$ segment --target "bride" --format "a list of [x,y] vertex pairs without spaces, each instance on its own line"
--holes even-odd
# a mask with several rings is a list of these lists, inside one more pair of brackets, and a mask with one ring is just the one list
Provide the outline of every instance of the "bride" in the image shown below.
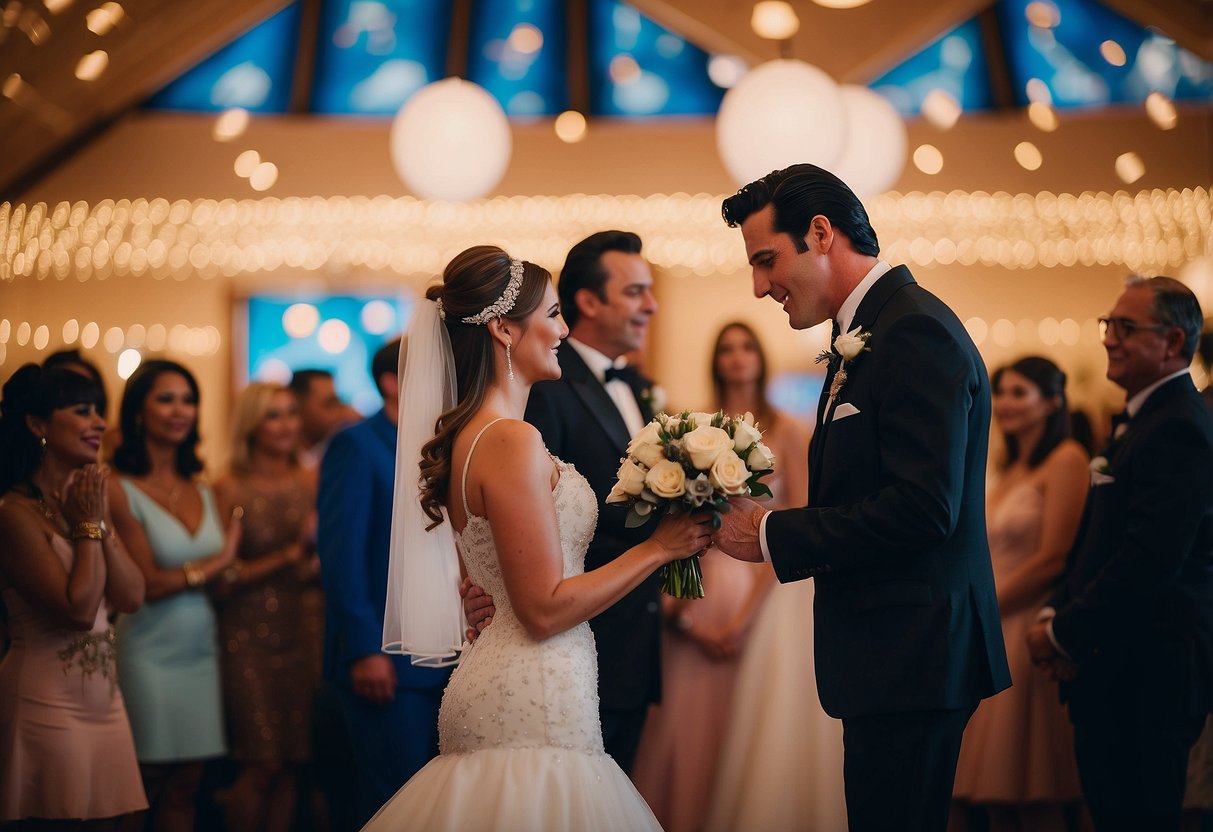
[[597,520],[596,498],[583,476],[547,452],[537,430],[522,420],[531,384],[560,376],[555,349],[567,333],[548,272],[491,246],[477,246],[457,255],[414,313],[404,356],[393,537],[383,649],[413,654],[415,663],[442,664],[458,659],[465,625],[457,589],[462,571],[497,600],[493,621],[464,653],[445,691],[439,717],[440,755],[409,780],[367,825],[366,830],[639,830],[660,828],[648,807],[603,748],[598,712],[596,652],[587,620],[614,603],[662,565],[705,548],[711,532],[704,519],[685,515],[665,518],[650,538],[601,568],[583,573],[583,558]]

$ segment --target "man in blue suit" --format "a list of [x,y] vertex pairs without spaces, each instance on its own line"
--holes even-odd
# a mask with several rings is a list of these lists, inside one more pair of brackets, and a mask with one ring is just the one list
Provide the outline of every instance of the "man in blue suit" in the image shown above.
[[334,435],[321,463],[318,496],[318,548],[326,600],[325,643],[325,674],[335,684],[345,714],[359,772],[361,815],[365,821],[437,752],[437,719],[441,696],[451,670],[414,667],[405,656],[389,656],[381,652],[393,500],[398,411],[398,368],[402,341],[398,339],[382,347],[373,357],[371,371],[385,406],[374,415]]

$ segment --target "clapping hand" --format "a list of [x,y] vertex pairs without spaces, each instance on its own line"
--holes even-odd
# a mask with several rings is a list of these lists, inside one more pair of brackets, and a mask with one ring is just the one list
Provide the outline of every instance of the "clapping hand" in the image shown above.
[[108,512],[106,485],[106,472],[99,466],[91,463],[70,471],[60,491],[54,495],[60,502],[64,518],[72,525],[83,522],[99,523],[103,522]]

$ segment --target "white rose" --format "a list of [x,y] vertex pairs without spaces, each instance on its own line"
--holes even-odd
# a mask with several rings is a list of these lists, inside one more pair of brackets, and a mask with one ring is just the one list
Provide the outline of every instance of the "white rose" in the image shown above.
[[752,412],[746,411],[741,418],[743,422],[751,426],[756,424],[756,420]]
[[837,336],[834,341],[834,349],[841,355],[844,360],[850,361],[859,355],[866,348],[866,338],[860,336],[860,327],[856,326],[851,331]]
[[689,413],[689,420],[693,421],[697,427],[711,426],[715,414],[699,411]]
[[669,460],[661,460],[647,474],[644,482],[657,497],[668,499],[673,499],[681,496],[685,493],[686,487],[684,470],[680,464]]
[[761,434],[752,424],[742,421],[735,424],[734,439],[734,450],[739,454],[745,451],[757,442],[761,441]]
[[775,457],[772,451],[764,444],[759,442],[746,458],[747,465],[754,472],[773,469],[775,464]]
[[748,491],[747,481],[751,473],[743,461],[731,450],[727,450],[717,456],[711,467],[709,478],[713,485],[721,492],[727,495],[739,495],[744,494]]
[[656,422],[650,422],[632,438],[627,448],[628,454],[647,468],[651,468],[666,457],[659,435],[660,427]]
[[628,498],[640,495],[644,488],[646,470],[629,459],[622,463],[617,473],[618,481],[608,497],[606,502],[627,502]]
[[707,425],[698,427],[684,436],[682,440],[683,450],[689,457],[693,466],[702,471],[708,470],[723,451],[731,450],[733,446],[733,439],[722,429]]

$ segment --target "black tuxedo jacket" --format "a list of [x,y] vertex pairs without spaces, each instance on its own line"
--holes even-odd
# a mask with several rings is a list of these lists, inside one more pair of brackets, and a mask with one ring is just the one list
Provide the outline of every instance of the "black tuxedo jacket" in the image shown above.
[[[572,346],[564,342],[557,351],[563,377],[533,385],[525,419],[539,429],[549,451],[574,466],[588,480],[599,501],[598,524],[586,556],[585,569],[589,571],[605,564],[648,537],[656,524],[651,522],[639,528],[625,529],[626,507],[605,504],[631,436],[615,403]],[[597,643],[601,707],[610,710],[635,709],[660,699],[660,580],[653,576],[590,622]],[[638,376],[630,383],[646,422],[652,415],[645,392],[652,386],[650,381]]]
[[1197,716],[1213,708],[1213,419],[1189,376],[1184,376],[1163,384],[1147,398],[1120,440],[1113,440],[1104,452],[1112,482],[1092,486],[1064,578],[1050,603],[1057,611],[1053,624],[1055,638],[1078,664],[1077,678],[1061,688],[1075,719],[1112,703],[1130,702],[1158,713]]
[[867,350],[845,367],[847,378],[836,401],[828,402],[828,391],[838,366],[831,364],[819,409],[819,424],[810,447],[810,506],[774,512],[767,518],[766,537],[776,574],[783,583],[812,577],[817,581],[814,608],[816,672],[821,704],[830,715],[842,718],[899,712],[971,707],[1010,684],[987,540],[984,504],[991,393],[984,363],[960,321],[944,303],[918,285],[905,267],[896,267],[881,277],[863,298],[852,324],[872,333]]

